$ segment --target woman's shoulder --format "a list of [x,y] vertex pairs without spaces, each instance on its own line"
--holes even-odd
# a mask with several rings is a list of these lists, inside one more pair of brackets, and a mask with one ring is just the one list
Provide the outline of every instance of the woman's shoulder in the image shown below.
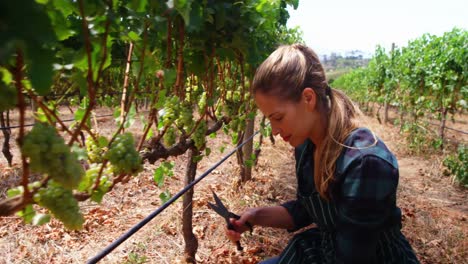
[[372,131],[365,127],[361,127],[352,131],[345,141],[343,151],[337,160],[337,173],[340,174],[344,173],[352,164],[361,163],[364,159],[376,162],[381,162],[388,163],[392,168],[398,169],[398,165],[396,157],[394,155],[388,148],[382,140],[375,135]]

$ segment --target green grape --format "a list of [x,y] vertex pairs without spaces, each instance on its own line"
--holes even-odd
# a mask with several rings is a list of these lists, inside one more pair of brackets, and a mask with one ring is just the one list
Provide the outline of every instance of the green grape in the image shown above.
[[163,123],[164,126],[170,126],[177,118],[179,114],[180,106],[180,101],[178,97],[174,96],[173,97],[167,98],[167,99],[164,103],[164,114],[162,115]]
[[217,108],[215,112],[215,116],[218,118],[222,118],[223,116],[223,112],[221,107],[217,107]]
[[205,110],[207,103],[207,99],[206,92],[203,92],[198,103],[198,109],[201,116],[205,111]]
[[5,85],[0,79],[0,112],[2,112],[13,108],[16,106],[17,98],[16,88]]
[[141,171],[142,171],[142,162],[141,158],[136,150],[134,145],[134,141],[133,137],[131,133],[125,133],[117,136],[107,152],[104,156],[104,158],[110,161],[114,168],[114,172],[118,174],[124,173],[125,174],[130,174],[134,175]]
[[241,96],[239,91],[235,91],[233,94],[233,97],[232,98],[234,102],[240,102],[241,100]]
[[98,187],[94,190],[94,185],[97,178],[101,169],[102,164],[90,164],[90,168],[87,170],[85,175],[79,185],[78,188],[79,191],[86,192],[91,195],[91,200],[100,203],[105,193],[107,193],[109,189],[112,185],[112,181],[111,177],[113,170],[113,166],[108,164],[104,169],[100,178]]
[[77,200],[74,197],[72,191],[64,188],[60,185],[51,180],[48,184],[47,188],[41,188],[34,196],[34,200],[41,206],[49,209],[52,214],[58,219],[64,223],[65,227],[69,229],[76,230],[81,229],[84,222],[83,214],[82,216]]
[[47,124],[40,123],[36,123],[33,128],[24,138],[21,150],[24,155],[29,158],[30,167],[32,171],[47,174],[53,179],[67,189],[72,189],[76,187],[84,174],[84,170],[79,162],[75,153],[71,152],[70,147],[65,144],[64,139],[57,134],[55,128]]
[[194,124],[192,109],[188,106],[182,106],[180,109],[180,115],[178,119],[176,120],[176,124],[179,128],[183,128],[186,131],[190,131],[192,128]]
[[231,91],[227,91],[226,94],[226,100],[230,100],[228,101],[232,100],[233,96],[233,92]]
[[166,131],[163,137],[163,140],[166,147],[169,147],[176,143],[176,136],[175,129],[173,127],[169,127]]
[[244,101],[248,102],[251,98],[250,97],[250,92],[246,92],[244,96]]
[[89,162],[92,163],[102,163],[103,159],[104,149],[98,146],[92,137],[88,137],[85,142],[88,158]]
[[194,132],[191,137],[194,142],[196,148],[200,150],[202,149],[206,142],[206,139],[207,125],[206,121],[202,121],[198,126]]

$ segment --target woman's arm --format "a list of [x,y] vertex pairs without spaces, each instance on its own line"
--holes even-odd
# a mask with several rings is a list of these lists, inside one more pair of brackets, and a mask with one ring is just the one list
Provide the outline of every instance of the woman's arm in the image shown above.
[[281,228],[288,229],[294,229],[294,224],[293,219],[289,213],[287,209],[282,206],[273,206],[269,207],[250,208],[241,215],[240,219],[236,220],[232,218],[230,220],[236,230],[226,230],[226,233],[230,240],[235,241],[240,240],[240,235],[249,229],[245,223],[248,221],[250,224],[255,225],[267,227]]

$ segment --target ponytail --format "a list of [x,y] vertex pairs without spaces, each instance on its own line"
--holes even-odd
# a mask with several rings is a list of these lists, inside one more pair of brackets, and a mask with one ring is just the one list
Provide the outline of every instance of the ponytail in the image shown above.
[[328,116],[327,135],[320,146],[317,146],[316,153],[318,160],[314,167],[314,180],[317,190],[322,198],[329,200],[329,188],[330,184],[334,179],[334,174],[336,167],[336,162],[342,151],[344,146],[341,142],[344,142],[350,133],[359,126],[358,118],[363,114],[345,94],[338,90],[332,89],[327,85],[327,92],[328,102],[327,106],[328,110]]

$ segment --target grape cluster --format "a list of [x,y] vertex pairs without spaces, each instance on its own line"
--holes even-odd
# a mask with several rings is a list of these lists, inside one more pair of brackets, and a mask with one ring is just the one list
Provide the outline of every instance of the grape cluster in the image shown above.
[[74,230],[81,229],[84,222],[83,214],[82,216],[77,200],[74,197],[72,191],[64,188],[60,185],[51,180],[48,184],[47,188],[41,188],[34,196],[34,200],[41,206],[49,209],[52,214],[58,219],[63,222],[66,228]]
[[171,127],[169,127],[164,134],[163,139],[163,141],[166,147],[169,147],[176,143],[176,135],[175,128]]
[[21,149],[22,152],[29,160],[31,170],[40,173],[48,174],[53,179],[67,189],[73,189],[78,185],[84,173],[83,169],[77,158],[76,154],[70,151],[70,147],[65,144],[64,139],[57,134],[55,128],[47,124],[37,122],[32,129],[25,137]]
[[164,113],[162,117],[164,126],[170,126],[177,118],[179,114],[180,106],[180,101],[178,97],[176,96],[172,96],[174,97],[167,98],[167,99],[164,103]]
[[215,112],[215,116],[219,119],[223,117],[224,114],[223,111],[222,107],[217,107]]
[[227,91],[226,95],[226,99],[230,101],[236,102],[237,103],[241,101],[241,96],[240,91],[236,90],[237,91]]
[[202,149],[206,142],[206,139],[207,125],[206,121],[202,121],[198,126],[194,132],[191,137],[194,142],[196,148],[200,150]]
[[180,115],[178,119],[176,120],[176,124],[179,128],[183,128],[186,131],[191,131],[193,127],[194,123],[192,110],[190,106],[189,105],[185,105],[181,107],[180,108]]
[[2,112],[11,109],[15,107],[17,101],[17,97],[16,90],[14,87],[6,86],[0,79],[0,112]]
[[88,137],[85,142],[88,158],[89,162],[92,163],[102,163],[103,159],[103,155],[105,151],[102,147],[100,147],[97,143],[92,137]]
[[91,194],[91,200],[100,203],[104,194],[108,192],[109,189],[112,185],[112,181],[111,177],[112,173],[112,169],[113,169],[111,165],[107,165],[104,169],[100,178],[99,184],[97,188],[93,190],[95,182],[99,174],[101,168],[101,164],[90,164],[90,168],[86,172],[85,176],[78,186],[78,190],[84,192]]
[[131,133],[125,133],[117,136],[107,152],[104,157],[110,161],[113,166],[115,174],[119,174],[123,173],[126,174],[136,174],[142,170],[142,162],[141,158],[136,150],[134,145],[134,141],[133,137]]
[[205,110],[207,103],[207,99],[206,92],[203,92],[201,95],[201,96],[198,102],[198,110],[200,115],[202,115],[205,111]]

